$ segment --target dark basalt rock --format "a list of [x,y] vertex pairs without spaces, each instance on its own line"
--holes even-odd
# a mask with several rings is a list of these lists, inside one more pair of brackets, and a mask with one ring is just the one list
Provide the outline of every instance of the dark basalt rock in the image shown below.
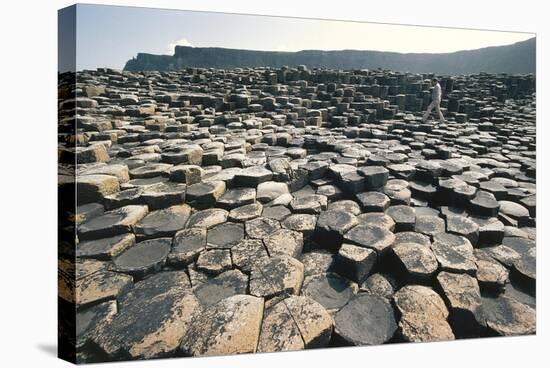
[[171,248],[172,242],[172,238],[159,238],[155,239],[147,240],[138,243],[121,254],[113,261],[117,271],[130,274],[137,278],[141,278],[148,274],[155,272],[158,272],[165,263]]
[[207,231],[203,228],[189,228],[178,231],[173,238],[172,243],[172,249],[171,249],[167,259],[168,264],[177,266],[182,265],[184,266],[195,261],[198,256],[206,247],[206,237]]
[[384,343],[391,339],[397,328],[397,324],[394,316],[394,312],[390,302],[386,299],[378,296],[367,294],[360,294],[351,299],[343,308],[336,313],[335,318],[335,333],[340,343],[357,346],[366,345],[376,345]]
[[151,212],[136,225],[135,230],[138,239],[145,239],[161,237],[171,237],[179,230],[183,229],[190,215],[191,210],[188,205],[179,205]]
[[496,298],[482,298],[483,307],[488,328],[496,335],[508,336],[536,334],[536,313],[534,309],[511,298],[504,296],[500,296]]
[[193,292],[203,306],[211,306],[228,297],[240,294],[246,294],[248,286],[248,276],[238,270],[228,270],[203,283],[194,289]]
[[302,289],[302,294],[315,300],[329,311],[336,311],[343,307],[357,291],[357,285],[349,280],[335,273],[328,272],[311,276],[304,280],[304,285]]

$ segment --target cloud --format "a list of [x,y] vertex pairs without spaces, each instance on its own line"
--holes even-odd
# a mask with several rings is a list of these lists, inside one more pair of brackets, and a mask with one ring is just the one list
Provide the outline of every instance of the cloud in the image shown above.
[[175,47],[176,46],[184,46],[195,47],[186,39],[181,39],[167,45],[167,50],[172,54],[174,53]]

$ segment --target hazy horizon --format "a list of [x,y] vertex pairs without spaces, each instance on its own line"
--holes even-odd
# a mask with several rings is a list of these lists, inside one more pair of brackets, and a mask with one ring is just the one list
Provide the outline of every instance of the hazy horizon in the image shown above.
[[494,46],[504,46],[536,37],[533,33],[462,29],[425,26],[402,25],[347,21],[279,17],[133,7],[84,4],[76,4],[76,70],[106,67],[122,69],[126,62],[140,53],[173,55],[175,46],[212,47],[266,51],[280,51],[291,52],[307,50],[337,51],[342,50],[361,50],[404,53],[448,53]]

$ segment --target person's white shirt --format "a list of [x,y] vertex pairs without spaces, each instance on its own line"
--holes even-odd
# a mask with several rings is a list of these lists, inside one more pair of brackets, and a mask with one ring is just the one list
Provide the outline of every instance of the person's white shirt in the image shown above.
[[432,101],[442,102],[441,101],[441,87],[439,83],[435,83],[437,84],[433,87],[432,96]]

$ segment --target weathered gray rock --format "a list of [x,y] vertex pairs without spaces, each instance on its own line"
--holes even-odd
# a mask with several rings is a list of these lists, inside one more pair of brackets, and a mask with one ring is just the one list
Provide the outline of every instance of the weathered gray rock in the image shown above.
[[204,182],[198,183],[191,185],[187,188],[186,198],[188,203],[193,207],[200,209],[205,209],[213,206],[226,190],[226,186],[225,182],[221,181],[215,181],[213,182]]
[[393,300],[401,316],[398,326],[398,333],[403,340],[413,342],[441,341],[454,339],[454,335],[450,326],[447,321],[449,313],[442,298],[432,289],[426,286],[410,285],[402,288],[394,294]]
[[118,312],[109,323],[102,325],[99,331],[93,338],[94,343],[112,359],[146,359],[166,357],[173,355],[178,348],[181,341],[200,311],[200,306],[198,300],[180,280],[188,278],[184,272],[166,272],[154,276],[142,282],[136,284],[135,288],[126,295]]
[[335,262],[334,268],[336,272],[358,283],[362,283],[367,276],[369,275],[376,263],[377,259],[377,254],[375,250],[344,243],[339,250]]
[[437,277],[437,281],[443,292],[443,297],[449,309],[450,314],[449,321],[456,337],[470,337],[479,336],[486,323],[483,315],[480,289],[476,279],[466,274],[459,274],[444,272],[440,272]]
[[243,224],[229,222],[225,222],[208,229],[207,234],[207,248],[220,248],[229,249],[244,239],[244,228]]
[[321,212],[317,220],[315,232],[315,238],[318,243],[330,249],[337,249],[342,242],[343,236],[348,230],[358,224],[357,218],[351,213],[340,210],[330,210]]
[[190,356],[205,356],[250,353],[256,352],[260,334],[264,307],[263,299],[248,295],[235,295],[222,300],[216,304],[206,309],[191,325],[180,344],[180,350],[182,354]]
[[93,304],[116,298],[131,288],[133,284],[131,276],[108,271],[92,273],[90,276],[81,278],[76,280],[75,297],[76,305],[80,308]]
[[334,323],[332,318],[328,313],[320,304],[309,298],[301,296],[291,296],[282,300],[267,310],[264,316],[258,347],[258,352],[272,352],[277,351],[300,350],[306,348],[317,348],[326,347],[330,340]]
[[183,266],[187,265],[195,261],[200,253],[206,248],[206,236],[207,232],[205,228],[192,227],[194,228],[183,229],[177,232],[174,236],[172,242],[172,247],[168,256],[167,261],[170,265]]
[[303,288],[302,289],[302,295],[307,296],[315,300],[330,312],[338,310],[346,304],[356,293],[358,289],[357,285],[349,280],[335,273],[329,273],[325,273],[314,275],[305,279]]
[[292,295],[299,295],[304,278],[304,265],[294,258],[286,256],[275,256],[277,257],[264,258],[255,264],[251,271],[250,278],[250,294],[258,297],[270,298],[281,295],[285,296]]
[[248,283],[248,276],[238,270],[228,270],[206,281],[195,288],[194,288],[193,292],[203,306],[211,306],[228,297],[235,295],[247,293]]
[[534,309],[511,298],[504,296],[500,296],[496,298],[483,298],[482,301],[488,328],[495,334],[503,336],[508,336],[536,334],[536,313]]
[[264,244],[270,256],[281,255],[287,255],[297,259],[302,252],[303,246],[303,234],[296,231],[285,229],[279,229],[269,235],[263,239]]
[[228,211],[222,209],[215,208],[194,212],[190,217],[187,224],[187,227],[191,227],[210,228],[225,222],[228,218]]
[[353,228],[344,235],[344,241],[364,247],[373,249],[380,253],[384,252],[395,240],[395,235],[388,230],[380,227],[376,227],[365,225],[358,225]]
[[403,273],[408,280],[414,282],[428,282],[438,269],[438,263],[436,257],[429,247],[415,243],[399,243],[392,246],[391,249],[396,263],[398,267],[398,272]]

